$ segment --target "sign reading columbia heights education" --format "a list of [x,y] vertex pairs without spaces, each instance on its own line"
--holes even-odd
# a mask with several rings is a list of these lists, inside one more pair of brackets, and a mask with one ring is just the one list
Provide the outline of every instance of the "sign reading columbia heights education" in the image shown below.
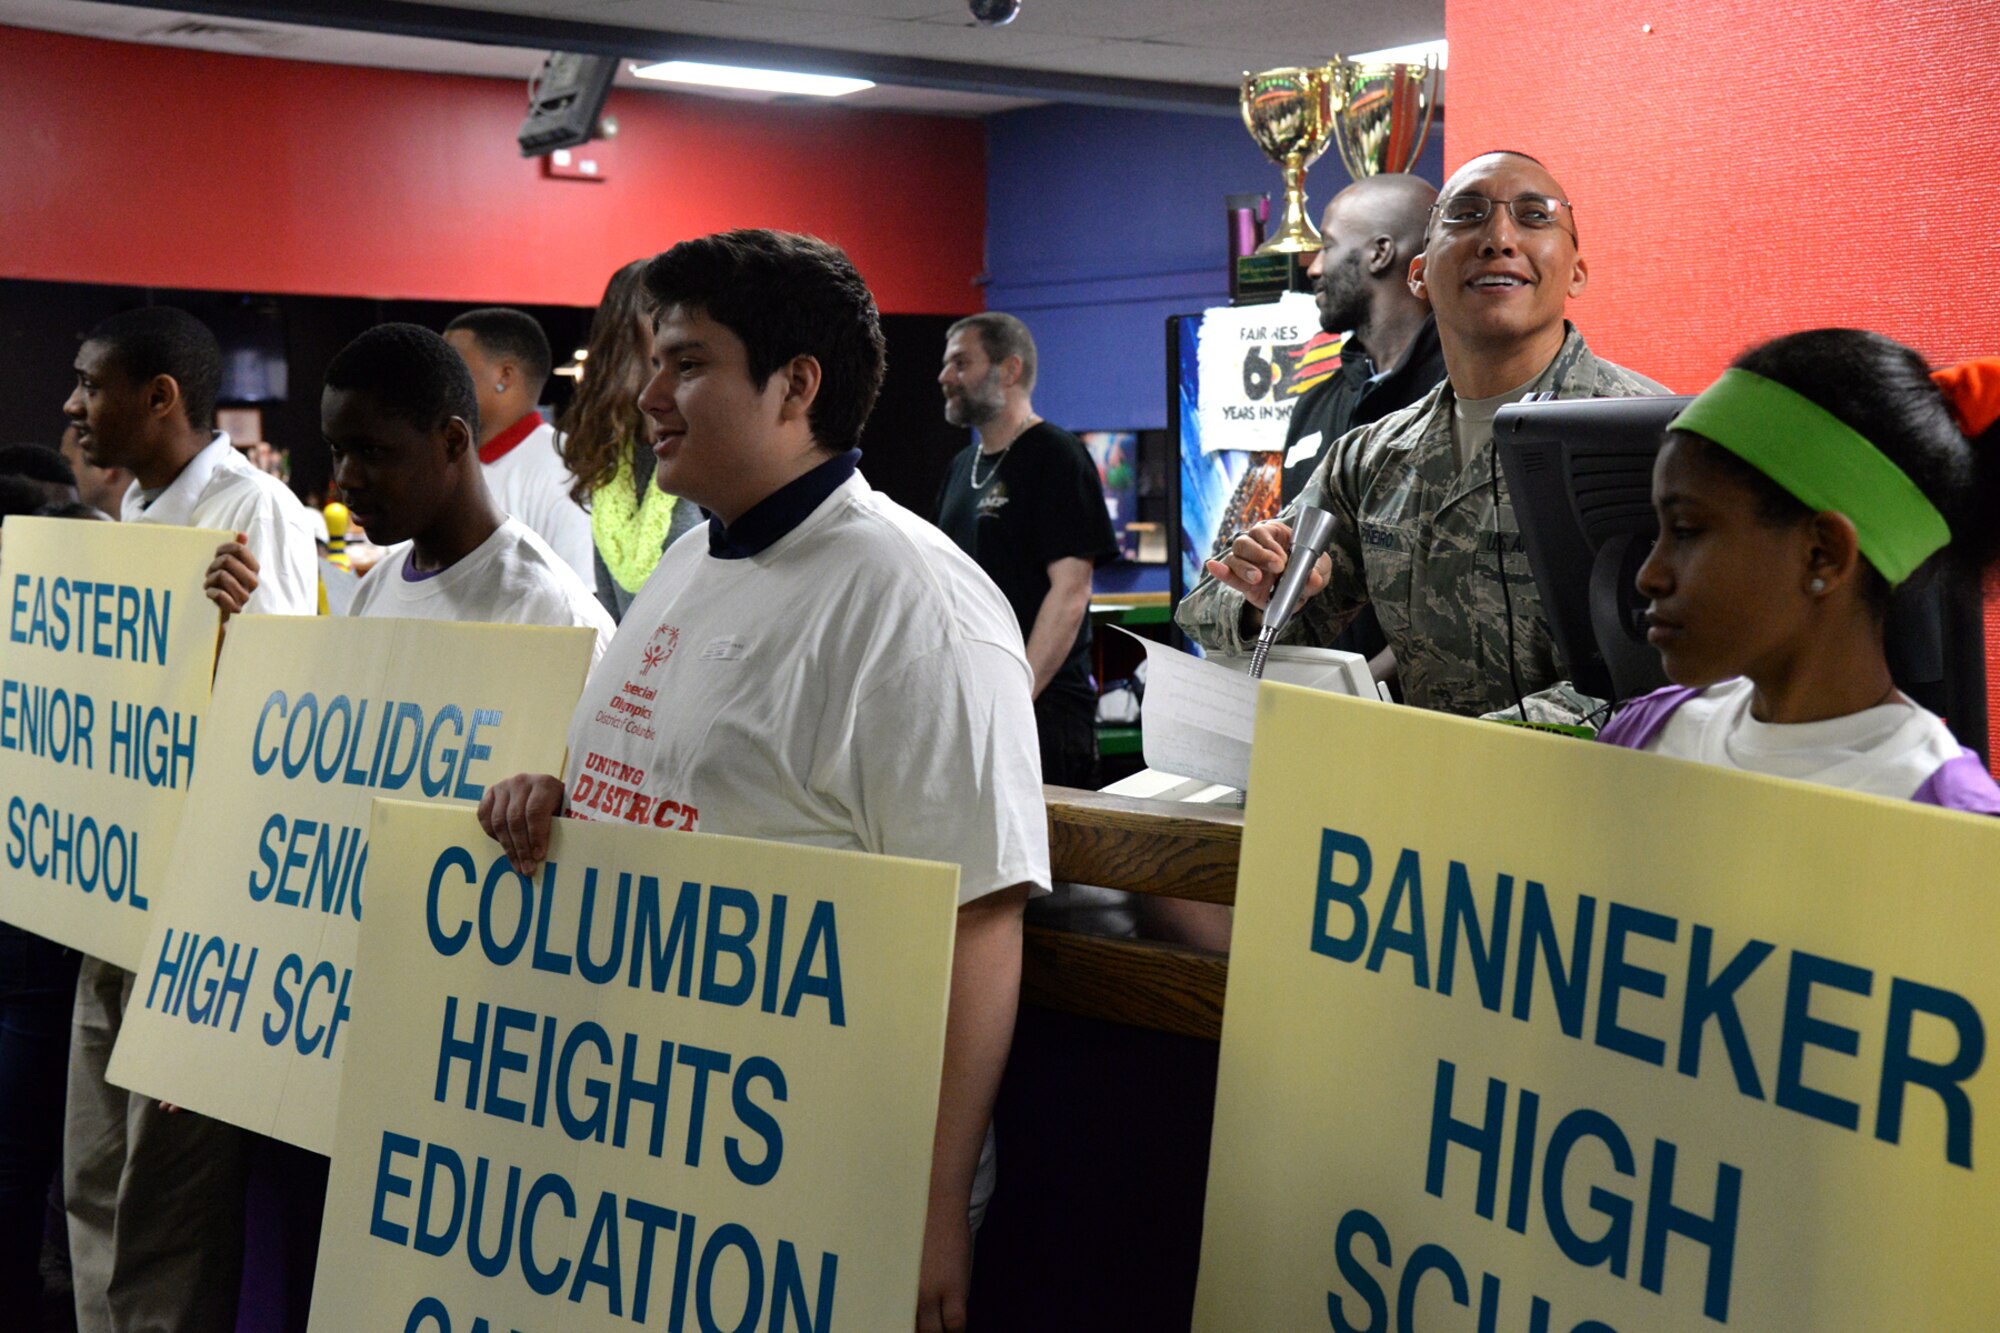
[[[1988,1058],[1988,1015],[1999,1013],[2000,822],[1407,709],[1268,685],[1261,692],[1222,1047],[1196,1324],[1203,1331],[1477,1329],[1508,1333],[1636,1333],[1640,1330],[1989,1330],[2000,1326],[2000,1180],[2000,1079]],[[1329,779],[1328,754],[1366,768],[1366,781]]]
[[516,874],[470,813],[380,800],[372,823],[370,893],[311,1321],[315,1333],[384,1329],[445,1333],[650,1329],[877,1333],[910,1327],[915,1308],[956,916],[957,867],[744,839],[557,820],[546,863],[531,880]]
[[138,965],[190,783],[215,659],[219,611],[202,591],[206,570],[228,533],[186,528],[17,517],[7,520],[0,585],[0,772],[0,919],[131,970]]
[[519,772],[560,770],[568,721],[591,661],[592,630],[410,620],[247,616],[234,621],[216,678],[199,774],[191,790],[167,876],[173,888],[151,912],[152,927],[108,1075],[117,1084],[321,1153],[331,1152],[348,1022],[357,992],[353,968],[366,884],[375,898],[367,826],[372,799],[384,793],[458,804],[476,803],[489,783]]

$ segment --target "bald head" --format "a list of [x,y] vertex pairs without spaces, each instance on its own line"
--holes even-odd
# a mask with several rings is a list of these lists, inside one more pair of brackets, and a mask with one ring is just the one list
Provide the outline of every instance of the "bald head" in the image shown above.
[[1412,260],[1423,248],[1424,230],[1437,190],[1419,178],[1405,174],[1387,174],[1361,179],[1336,195],[1325,210],[1322,227],[1322,247],[1309,266],[1325,332],[1349,331],[1373,356],[1389,350],[1372,346],[1373,341],[1408,342],[1402,335],[1424,318],[1426,304],[1408,289],[1406,275]]
[[[1515,150],[1492,150],[1471,158],[1452,173],[1439,193],[1441,197],[1448,198],[1465,190],[1466,182],[1488,175],[1496,165],[1505,164],[1511,166],[1512,174],[1526,179],[1529,188],[1567,202],[1569,196],[1547,167],[1538,159],[1529,154]],[[1569,226],[1573,239],[1581,239],[1576,237],[1574,213],[1570,209]]]
[[1392,239],[1404,260],[1421,250],[1429,211],[1438,196],[1437,189],[1417,176],[1399,173],[1367,177],[1342,190],[1328,205],[1327,218],[1344,231],[1363,236],[1386,236]]

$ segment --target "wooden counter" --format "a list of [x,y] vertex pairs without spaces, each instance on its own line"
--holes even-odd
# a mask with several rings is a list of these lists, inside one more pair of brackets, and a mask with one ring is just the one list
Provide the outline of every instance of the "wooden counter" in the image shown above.
[[[1053,786],[1046,787],[1052,876],[1056,881],[1097,886],[1185,902],[1229,906],[1234,902],[1243,818],[1241,810],[1134,798]],[[1226,952],[1151,940],[1120,939],[1032,925],[1026,931],[1023,971],[1023,1001],[1088,1017],[1210,1040],[1219,1039],[1227,966]]]

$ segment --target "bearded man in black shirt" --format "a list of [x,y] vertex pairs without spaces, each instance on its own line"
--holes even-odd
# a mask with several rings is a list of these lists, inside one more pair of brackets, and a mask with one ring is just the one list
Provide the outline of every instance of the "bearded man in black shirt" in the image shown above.
[[1097,786],[1096,690],[1090,669],[1088,606],[1093,568],[1116,557],[1118,549],[1095,464],[1077,437],[1044,421],[1031,406],[1037,353],[1028,328],[1012,315],[986,311],[951,326],[940,378],[947,421],[976,430],[977,439],[953,459],[939,496],[935,522],[995,581],[1019,620],[1033,677],[1044,782],[1086,788]]

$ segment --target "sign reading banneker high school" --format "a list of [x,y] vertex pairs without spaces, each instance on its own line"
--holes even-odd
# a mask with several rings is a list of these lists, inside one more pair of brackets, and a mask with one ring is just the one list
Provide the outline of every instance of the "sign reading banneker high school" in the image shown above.
[[[1223,1038],[1196,1325],[1200,1330],[1465,1328],[1574,1333],[1663,1329],[1980,1330],[2000,1327],[2000,1206],[1990,1129],[2000,1105],[2000,1078],[1987,1059],[1988,1015],[2000,1012],[1991,941],[2000,937],[2000,822],[1409,709],[1264,685],[1260,697]],[[1328,747],[1366,758],[1367,781],[1328,781]]]

